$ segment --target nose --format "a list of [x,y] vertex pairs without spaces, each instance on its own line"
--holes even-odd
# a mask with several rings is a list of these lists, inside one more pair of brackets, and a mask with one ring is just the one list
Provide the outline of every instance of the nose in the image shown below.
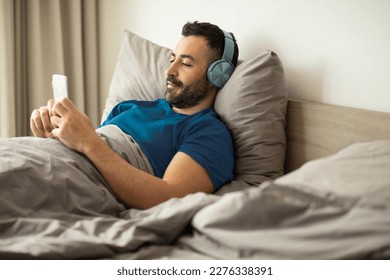
[[167,69],[166,69],[165,73],[166,77],[171,76],[172,76],[176,77],[178,73],[177,74],[177,69],[175,61],[174,62],[173,61]]

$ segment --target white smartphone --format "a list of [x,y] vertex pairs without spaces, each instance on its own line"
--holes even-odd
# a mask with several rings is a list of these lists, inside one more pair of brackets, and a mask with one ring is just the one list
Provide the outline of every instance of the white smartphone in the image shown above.
[[57,74],[53,74],[52,77],[52,86],[53,90],[54,100],[58,100],[64,97],[68,97],[68,90],[67,77],[64,75]]

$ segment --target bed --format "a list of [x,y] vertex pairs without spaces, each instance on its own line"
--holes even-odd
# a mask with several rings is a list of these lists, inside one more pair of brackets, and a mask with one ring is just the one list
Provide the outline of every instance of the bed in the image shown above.
[[[390,114],[332,105],[288,99],[282,63],[274,52],[266,51],[251,59],[241,62],[231,79],[218,95],[215,105],[216,111],[232,133],[236,155],[235,179],[215,194],[194,193],[182,198],[174,198],[147,210],[127,209],[116,201],[98,174],[83,156],[68,150],[57,140],[26,137],[0,140],[0,258],[5,259],[390,259]],[[158,98],[165,85],[162,74],[171,51],[125,30],[123,40],[102,120],[116,103],[129,98],[145,100]],[[131,162],[136,160],[122,148],[124,136],[119,133],[112,140],[114,149]],[[149,79],[145,80],[143,73],[148,73]]]

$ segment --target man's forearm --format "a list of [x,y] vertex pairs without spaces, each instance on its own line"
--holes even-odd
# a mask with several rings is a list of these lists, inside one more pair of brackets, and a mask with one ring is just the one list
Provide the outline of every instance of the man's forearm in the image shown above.
[[90,159],[106,181],[110,187],[120,200],[129,207],[142,208],[148,208],[164,201],[173,196],[172,190],[168,184],[163,180],[138,169],[131,165],[123,159],[105,143],[99,138],[84,149],[83,153]]

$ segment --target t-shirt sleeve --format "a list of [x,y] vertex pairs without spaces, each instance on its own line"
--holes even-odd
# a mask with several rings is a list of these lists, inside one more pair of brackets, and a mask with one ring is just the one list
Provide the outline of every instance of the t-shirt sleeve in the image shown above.
[[186,153],[188,155],[203,167],[205,168],[213,184],[214,190],[215,192],[224,184],[232,180],[234,165],[234,150],[231,136],[226,127],[222,123],[217,120],[198,123],[190,127],[185,138],[180,146],[179,151]]

